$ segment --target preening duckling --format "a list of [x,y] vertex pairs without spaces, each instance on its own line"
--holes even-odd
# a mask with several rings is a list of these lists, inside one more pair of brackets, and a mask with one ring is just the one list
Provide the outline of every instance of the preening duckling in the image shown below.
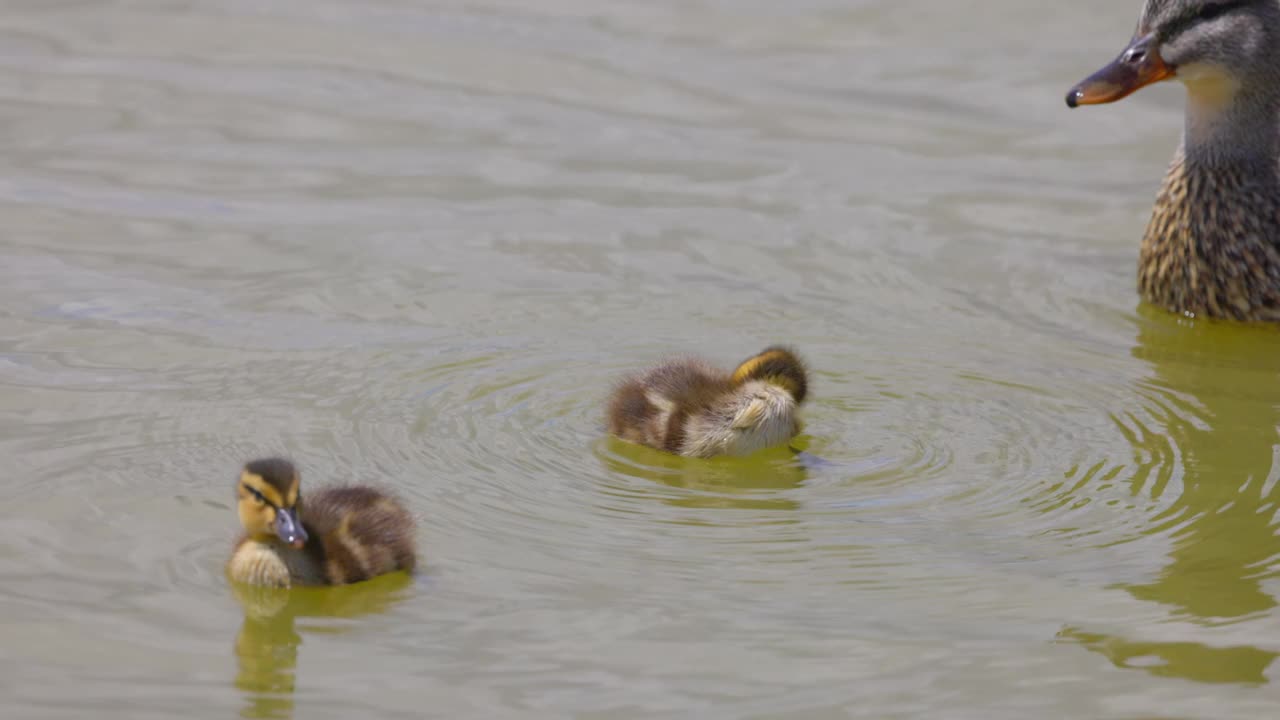
[[239,540],[226,568],[232,582],[288,588],[292,585],[336,585],[353,583],[398,570],[412,571],[415,564],[414,519],[398,500],[374,488],[360,485],[329,487],[307,495],[305,503],[300,492],[300,478],[292,462],[274,458],[248,462],[237,480],[237,511],[246,534]]
[[608,408],[609,432],[619,438],[685,456],[706,458],[721,455],[744,455],[786,442],[799,433],[798,406],[807,398],[807,368],[792,349],[774,345],[741,363],[733,372],[727,372],[697,359],[674,359],[621,382],[613,393]]

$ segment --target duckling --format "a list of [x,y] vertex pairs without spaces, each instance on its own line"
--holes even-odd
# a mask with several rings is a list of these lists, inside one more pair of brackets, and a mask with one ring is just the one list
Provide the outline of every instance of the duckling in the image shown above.
[[1135,36],[1118,58],[1073,88],[1066,97],[1068,106],[1116,102],[1145,86],[1168,79],[1179,79],[1188,89],[1184,135],[1158,195],[1140,250],[1138,284],[1143,300],[1175,312],[1241,321],[1280,321],[1280,71],[1280,4],[1272,0],[1146,0]]
[[233,582],[286,588],[295,585],[338,585],[357,582],[398,570],[413,571],[416,559],[414,544],[415,521],[398,500],[375,488],[359,485],[322,488],[302,501],[299,474],[291,461],[272,457],[246,463],[236,484],[238,516],[245,531],[227,565],[227,574]]
[[705,458],[722,455],[744,455],[785,442],[799,433],[798,407],[806,398],[808,386],[806,366],[792,349],[773,345],[743,362],[729,373],[696,358],[674,359],[624,380],[615,388],[607,409],[609,432],[618,438],[685,456]]

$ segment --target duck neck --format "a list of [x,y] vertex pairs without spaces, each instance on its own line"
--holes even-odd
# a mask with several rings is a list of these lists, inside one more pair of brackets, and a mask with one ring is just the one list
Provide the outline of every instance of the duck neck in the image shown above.
[[1274,223],[1280,208],[1280,104],[1272,98],[1249,94],[1242,85],[1227,83],[1222,76],[1183,78],[1189,89],[1186,132],[1179,152],[1167,173],[1144,236],[1139,259],[1139,288],[1145,300],[1177,312],[1246,321],[1280,320],[1280,228]]
[[1280,167],[1280,94],[1257,91],[1257,87],[1270,87],[1262,83],[1245,83],[1223,72],[1210,68],[1189,71],[1182,79],[1188,91],[1183,153],[1188,169],[1193,173],[1228,173],[1248,182],[1264,182],[1275,185]]

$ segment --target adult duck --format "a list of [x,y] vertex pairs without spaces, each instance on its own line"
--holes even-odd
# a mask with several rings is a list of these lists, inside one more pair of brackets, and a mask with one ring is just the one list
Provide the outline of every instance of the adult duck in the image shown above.
[[1069,106],[1115,102],[1145,86],[1168,79],[1179,79],[1188,90],[1183,140],[1163,181],[1140,250],[1138,284],[1142,299],[1178,313],[1242,321],[1280,321],[1280,3],[1275,0],[1146,0],[1135,36],[1119,57],[1072,89],[1066,97]]

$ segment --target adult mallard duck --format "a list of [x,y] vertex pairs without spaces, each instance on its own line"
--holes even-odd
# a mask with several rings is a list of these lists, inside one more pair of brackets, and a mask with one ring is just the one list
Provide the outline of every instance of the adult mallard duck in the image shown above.
[[396,499],[373,487],[358,485],[328,487],[309,494],[303,503],[298,472],[290,461],[271,457],[246,464],[236,482],[237,510],[244,532],[227,565],[227,574],[234,582],[279,587],[298,585],[337,585],[356,582],[398,570],[411,571],[415,564],[414,536],[415,524],[411,515]]
[[807,371],[801,359],[789,347],[773,346],[744,361],[731,373],[694,358],[673,359],[621,382],[613,393],[607,411],[609,432],[621,439],[686,456],[707,458],[722,455],[742,455],[787,442],[799,432],[798,406],[807,398]]
[[1178,78],[1188,89],[1184,137],[1161,187],[1140,250],[1138,282],[1143,299],[1176,312],[1243,321],[1280,321],[1280,3],[1275,0],[1146,0],[1135,36],[1119,57],[1071,90],[1067,96],[1068,106],[1114,102],[1151,83]]

